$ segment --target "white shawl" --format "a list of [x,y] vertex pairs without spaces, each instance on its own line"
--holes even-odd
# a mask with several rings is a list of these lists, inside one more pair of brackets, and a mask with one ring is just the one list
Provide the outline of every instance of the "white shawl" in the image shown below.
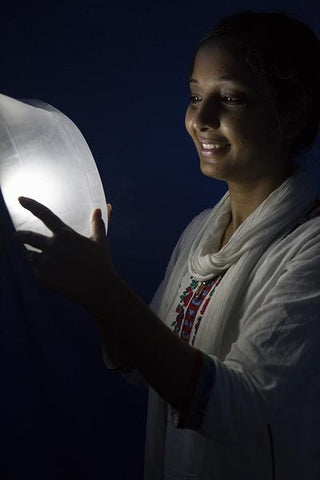
[[230,196],[228,191],[212,210],[207,211],[206,217],[193,238],[192,243],[186,246],[188,251],[180,251],[178,259],[163,293],[158,314],[167,325],[172,319],[167,319],[170,308],[177,299],[178,292],[181,276],[188,272],[196,279],[203,281],[211,278],[221,272],[226,272],[214,295],[214,299],[209,304],[197,335],[195,346],[205,352],[216,355],[220,359],[220,349],[224,328],[241,292],[241,288],[258,260],[276,238],[283,234],[311,208],[316,196],[314,188],[305,172],[298,170],[289,177],[260,204],[240,226],[223,248],[219,251],[221,237],[230,219]]

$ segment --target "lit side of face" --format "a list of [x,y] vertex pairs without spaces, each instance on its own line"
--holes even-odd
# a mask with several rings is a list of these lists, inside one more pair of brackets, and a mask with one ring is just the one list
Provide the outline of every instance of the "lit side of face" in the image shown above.
[[228,182],[253,184],[257,182],[262,182],[266,179],[281,177],[287,168],[287,154],[282,145],[282,141],[273,104],[262,83],[246,65],[241,55],[234,52],[228,47],[216,42],[208,42],[198,50],[195,60],[193,72],[190,79],[191,101],[186,113],[185,121],[186,129],[192,138],[200,158],[200,167],[203,174],[210,177],[220,179]]

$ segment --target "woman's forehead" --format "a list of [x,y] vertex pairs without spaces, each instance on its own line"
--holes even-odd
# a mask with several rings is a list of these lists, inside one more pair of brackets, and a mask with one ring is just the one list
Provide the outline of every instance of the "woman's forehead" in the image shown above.
[[193,80],[201,81],[202,78],[210,78],[215,81],[233,81],[244,82],[253,86],[256,86],[257,82],[257,78],[245,62],[245,57],[243,50],[231,47],[230,45],[221,42],[213,41],[209,41],[200,47],[195,56],[191,78]]
[[213,64],[216,66],[224,66],[227,68],[231,68],[235,69],[240,70],[244,68],[244,64],[245,56],[242,49],[237,48],[232,46],[227,43],[219,41],[214,41],[210,40],[203,44],[198,50],[195,57],[195,64],[203,63],[203,62],[209,65]]

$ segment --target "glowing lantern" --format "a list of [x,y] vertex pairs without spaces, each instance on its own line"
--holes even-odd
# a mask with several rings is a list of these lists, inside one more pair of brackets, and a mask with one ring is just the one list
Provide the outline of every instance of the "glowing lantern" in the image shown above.
[[71,120],[52,106],[37,100],[28,100],[20,101],[0,94],[0,186],[4,200],[16,229],[31,230],[48,235],[48,229],[36,218],[19,204],[17,197],[22,196],[31,197],[47,206],[65,222],[79,233],[86,236],[90,236],[90,220],[92,212],[95,208],[101,208],[103,218],[107,226],[106,200],[98,171],[87,143],[79,130]]

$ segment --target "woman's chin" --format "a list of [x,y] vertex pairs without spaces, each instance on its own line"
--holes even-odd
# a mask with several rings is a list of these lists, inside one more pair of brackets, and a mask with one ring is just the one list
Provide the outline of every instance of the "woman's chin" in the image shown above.
[[207,176],[208,177],[220,180],[226,180],[226,175],[225,168],[221,164],[204,162],[200,161],[200,169],[203,175]]

